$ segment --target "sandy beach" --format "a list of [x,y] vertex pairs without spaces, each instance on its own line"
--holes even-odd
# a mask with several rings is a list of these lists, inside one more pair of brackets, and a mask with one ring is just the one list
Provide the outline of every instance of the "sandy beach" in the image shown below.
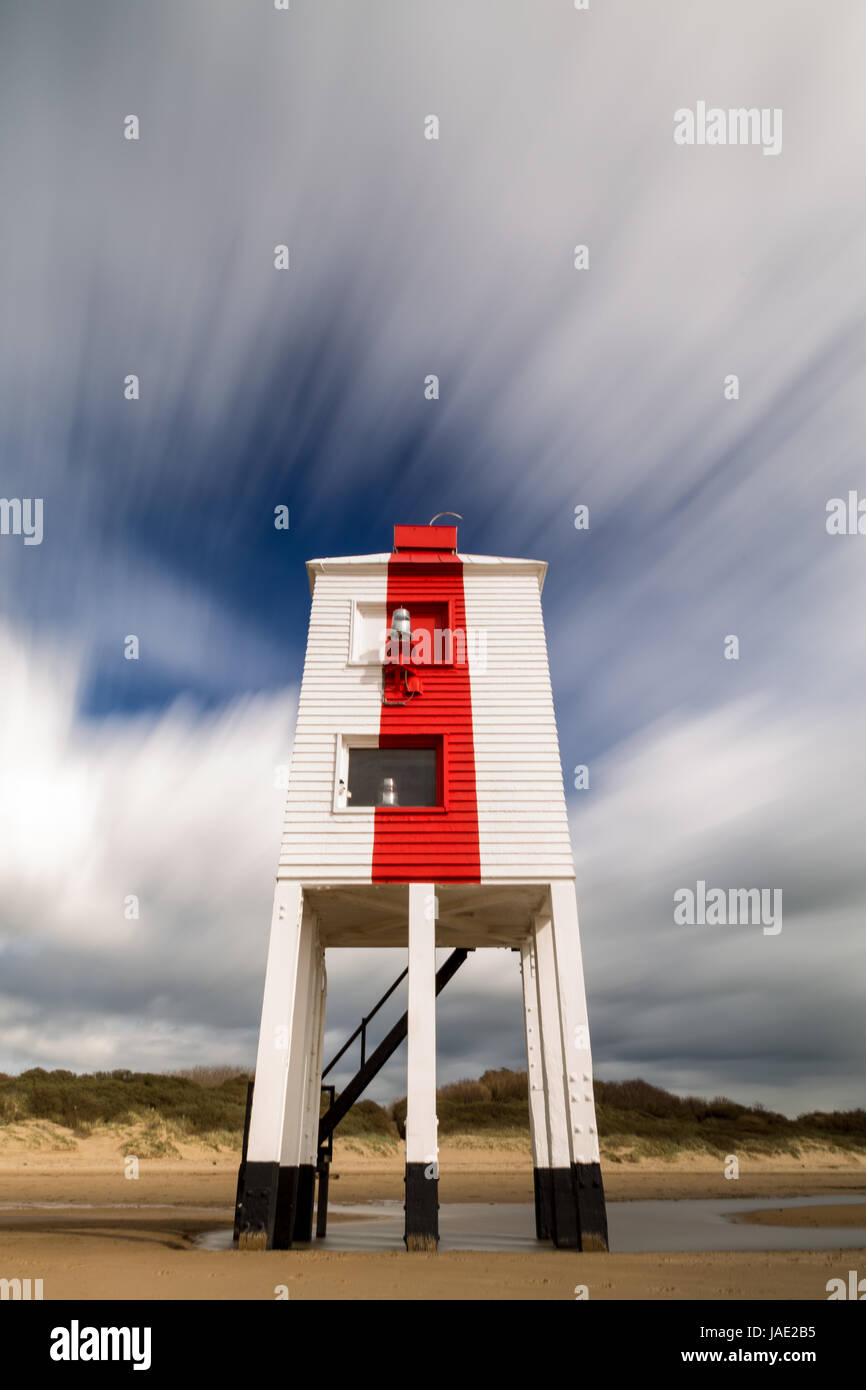
[[[174,1141],[169,1157],[140,1158],[138,1179],[124,1176],[124,1156],[135,1152],[134,1137],[107,1126],[82,1139],[50,1124],[28,1122],[0,1130],[0,1231],[2,1235],[2,1277],[42,1278],[45,1299],[274,1299],[276,1286],[285,1284],[292,1299],[573,1299],[575,1285],[587,1284],[592,1299],[824,1299],[826,1281],[843,1267],[866,1267],[866,1250],[583,1255],[543,1247],[523,1253],[460,1251],[408,1256],[403,1252],[215,1252],[195,1248],[197,1236],[232,1224],[238,1154],[234,1146],[211,1147]],[[793,1155],[741,1159],[739,1180],[725,1180],[723,1162],[703,1153],[603,1165],[608,1201],[717,1197],[768,1197],[767,1211],[744,1213],[741,1219],[766,1224],[843,1227],[864,1222],[855,1204],[774,1212],[773,1197],[866,1195],[866,1162],[857,1156],[816,1146]],[[532,1164],[523,1138],[486,1143],[456,1137],[440,1149],[440,1202],[532,1202]],[[336,1144],[330,1199],[335,1206],[403,1200],[401,1146],[349,1140]]]

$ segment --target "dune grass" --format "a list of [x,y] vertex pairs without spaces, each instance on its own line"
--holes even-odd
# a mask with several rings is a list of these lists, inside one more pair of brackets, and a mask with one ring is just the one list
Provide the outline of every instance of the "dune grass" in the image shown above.
[[[23,1121],[40,1121],[65,1127],[81,1138],[100,1126],[115,1126],[121,1143],[136,1145],[136,1152],[152,1157],[176,1155],[178,1143],[194,1140],[216,1150],[236,1145],[243,1126],[249,1071],[225,1066],[162,1074],[118,1070],[79,1075],[70,1071],[35,1068],[15,1076],[0,1075],[0,1126],[12,1126]],[[818,1143],[866,1155],[866,1110],[807,1113],[792,1119],[757,1106],[745,1106],[726,1098],[680,1097],[638,1080],[594,1083],[600,1141],[606,1157],[615,1162],[637,1157],[670,1157],[682,1152],[797,1154],[801,1147]],[[436,1095],[440,1137],[462,1143],[528,1142],[528,1098],[526,1073],[499,1069],[442,1087]],[[363,1140],[388,1150],[405,1136],[406,1099],[401,1099],[386,1107],[365,1099],[353,1106],[336,1131],[341,1140]]]

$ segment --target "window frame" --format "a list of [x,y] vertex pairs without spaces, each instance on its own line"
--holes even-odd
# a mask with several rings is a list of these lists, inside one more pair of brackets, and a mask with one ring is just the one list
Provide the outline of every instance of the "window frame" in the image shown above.
[[[379,654],[373,659],[364,659],[358,652],[366,613],[370,610],[382,610],[381,600],[355,599],[350,601],[350,615],[347,665],[363,668],[382,667],[382,660]],[[383,624],[387,625],[387,605],[385,605]]]
[[[455,605],[452,597],[432,600],[416,600],[421,608],[443,609],[445,627],[439,630],[451,632],[451,654],[450,659],[437,662],[434,658],[426,662],[411,660],[411,669],[421,671],[427,671],[439,669],[449,669],[454,667],[454,643],[453,636],[455,628],[454,618],[455,614]],[[386,625],[389,617],[397,607],[405,607],[409,609],[411,620],[412,608],[412,600],[398,601],[392,606],[386,603]]]
[[[448,810],[448,735],[444,733],[384,734],[380,735],[339,733],[336,738],[335,769],[332,810],[335,815],[369,815],[373,814],[425,816],[446,814]],[[353,806],[343,803],[340,788],[341,781],[347,788],[349,755],[352,748],[397,749],[408,748],[434,748],[437,752],[436,768],[437,802],[430,806]]]

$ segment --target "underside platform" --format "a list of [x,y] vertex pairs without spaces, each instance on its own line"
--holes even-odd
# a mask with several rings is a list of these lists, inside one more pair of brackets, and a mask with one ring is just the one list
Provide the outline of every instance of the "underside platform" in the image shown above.
[[[541,910],[549,888],[548,883],[516,884],[452,884],[437,886],[436,946],[452,948],[519,947],[532,929],[533,916]],[[406,947],[408,943],[408,884],[304,886],[304,898],[315,914],[323,947]]]

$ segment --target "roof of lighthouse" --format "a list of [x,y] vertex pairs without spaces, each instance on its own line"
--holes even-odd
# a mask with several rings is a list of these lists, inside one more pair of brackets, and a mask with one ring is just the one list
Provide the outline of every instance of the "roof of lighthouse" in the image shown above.
[[312,559],[306,563],[311,592],[318,574],[332,573],[342,568],[371,573],[385,571],[389,563],[396,559],[406,563],[441,564],[445,566],[459,562],[465,567],[497,568],[503,572],[535,572],[541,590],[547,570],[546,562],[532,559],[466,554],[456,550],[456,526],[398,526],[394,527],[394,548],[391,552]]

